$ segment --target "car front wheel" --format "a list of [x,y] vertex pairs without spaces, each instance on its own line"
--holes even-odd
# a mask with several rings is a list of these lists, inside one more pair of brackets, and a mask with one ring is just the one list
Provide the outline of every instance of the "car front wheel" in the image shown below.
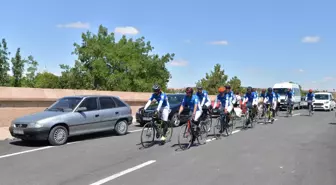
[[178,127],[180,124],[180,120],[178,118],[178,113],[175,113],[171,118],[170,122],[172,126],[173,125],[174,127]]
[[68,138],[68,131],[65,127],[60,125],[61,126],[56,126],[53,128],[51,130],[49,134],[48,140],[50,144],[54,146],[61,145],[65,144],[67,142]]
[[119,120],[115,126],[115,130],[118,135],[125,135],[127,133],[128,129],[128,125],[126,121],[124,120],[120,120],[120,122]]

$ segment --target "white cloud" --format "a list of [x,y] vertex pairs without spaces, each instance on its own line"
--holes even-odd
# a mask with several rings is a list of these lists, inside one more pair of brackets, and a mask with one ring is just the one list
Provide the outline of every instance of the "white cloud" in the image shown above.
[[136,28],[129,26],[125,26],[127,27],[116,27],[114,31],[115,33],[119,33],[125,35],[135,35],[139,33],[139,32]]
[[210,44],[215,45],[228,45],[228,41],[224,40],[219,40],[221,41],[216,41],[210,42]]
[[184,60],[173,60],[175,61],[172,61],[171,60],[170,65],[175,66],[187,66],[188,65],[188,61]]
[[90,24],[89,23],[85,23],[78,21],[79,22],[75,22],[66,24],[58,24],[57,27],[60,28],[68,28],[83,29],[88,29],[90,28]]
[[307,36],[303,38],[302,41],[304,43],[316,43],[320,41],[320,37],[318,36]]
[[302,69],[297,70],[300,72],[304,72],[304,70]]
[[335,79],[334,77],[326,77],[322,80],[327,81],[329,81]]
[[184,40],[184,43],[191,43],[191,40],[187,39],[188,40]]

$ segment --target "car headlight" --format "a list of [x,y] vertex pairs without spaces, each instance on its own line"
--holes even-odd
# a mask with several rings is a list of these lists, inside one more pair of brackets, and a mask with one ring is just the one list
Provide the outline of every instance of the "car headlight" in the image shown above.
[[331,102],[327,101],[326,100],[325,104],[329,104]]
[[34,127],[36,128],[40,128],[43,127],[43,124],[39,123],[35,123]]

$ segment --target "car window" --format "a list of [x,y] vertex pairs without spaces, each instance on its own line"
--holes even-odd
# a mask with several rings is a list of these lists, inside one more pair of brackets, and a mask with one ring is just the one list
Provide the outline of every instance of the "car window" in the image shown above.
[[106,109],[115,108],[116,106],[116,105],[112,98],[108,97],[101,97],[99,98],[101,109]]
[[96,110],[98,109],[97,100],[97,98],[95,97],[90,97],[88,98],[87,98],[83,101],[79,107],[86,107],[87,109],[87,111],[91,111]]
[[328,100],[329,96],[325,94],[316,94],[315,97],[316,100]]
[[82,99],[83,98],[75,97],[70,97],[66,98],[62,98],[60,99],[48,108],[47,111],[71,111],[79,104]]
[[120,100],[118,98],[112,97],[115,102],[118,108],[119,107],[126,107],[126,104],[124,103]]
[[169,103],[170,104],[180,104],[182,101],[184,97],[183,95],[167,95]]

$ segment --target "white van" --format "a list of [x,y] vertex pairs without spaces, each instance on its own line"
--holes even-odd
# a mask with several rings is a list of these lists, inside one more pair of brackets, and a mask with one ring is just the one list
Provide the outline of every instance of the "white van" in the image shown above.
[[315,95],[315,103],[314,101],[313,106],[314,110],[321,110],[330,111],[335,109],[335,103],[334,98],[332,94],[333,93],[325,92],[317,92],[319,93],[314,93]]
[[287,102],[286,104],[285,99],[286,93],[288,88],[291,88],[294,93],[294,99],[293,104],[294,102],[293,109],[297,108],[298,109],[302,108],[301,107],[301,92],[298,84],[286,82],[282,82],[284,83],[278,83],[274,84],[273,89],[273,90],[277,90],[277,91],[280,95],[280,108],[283,109],[287,107]]

